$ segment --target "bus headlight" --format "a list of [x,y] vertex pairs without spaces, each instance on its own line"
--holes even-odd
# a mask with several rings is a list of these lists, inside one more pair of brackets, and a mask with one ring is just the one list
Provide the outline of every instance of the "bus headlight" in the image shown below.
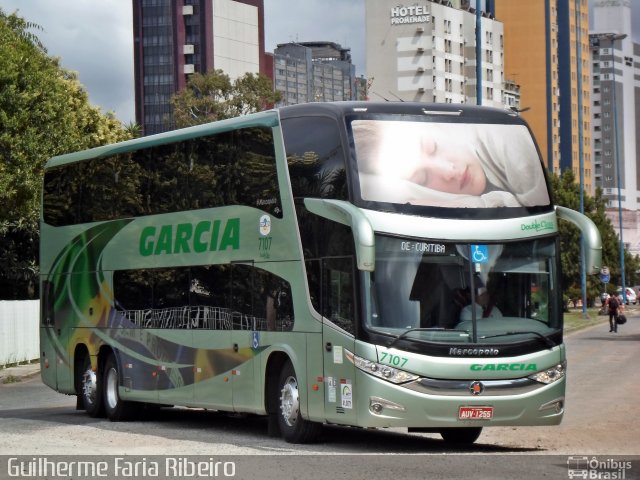
[[550,384],[555,382],[559,380],[565,376],[566,372],[566,361],[553,367],[529,376],[528,378],[535,381],[545,384]]
[[396,368],[367,360],[357,356],[351,352],[345,350],[346,357],[355,365],[355,367],[369,374],[396,384],[404,383],[416,380],[420,377],[418,376]]

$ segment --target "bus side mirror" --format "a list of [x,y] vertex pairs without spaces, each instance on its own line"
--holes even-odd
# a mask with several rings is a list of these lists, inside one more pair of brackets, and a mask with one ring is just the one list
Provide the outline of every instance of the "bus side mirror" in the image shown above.
[[375,265],[375,238],[373,229],[369,221],[363,213],[358,208],[347,202],[338,200],[310,198],[305,198],[304,202],[306,209],[315,214],[328,219],[351,227],[354,237],[357,268],[362,271],[366,271],[373,272]]
[[599,274],[602,266],[602,242],[600,234],[595,224],[586,216],[574,210],[560,206],[555,206],[556,213],[559,218],[569,221],[578,227],[582,233],[585,255],[585,269],[587,273],[594,274]]

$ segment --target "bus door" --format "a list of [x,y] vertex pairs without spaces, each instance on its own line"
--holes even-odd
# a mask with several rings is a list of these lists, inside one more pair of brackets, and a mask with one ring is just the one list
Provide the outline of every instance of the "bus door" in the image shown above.
[[233,411],[245,411],[255,409],[255,390],[256,386],[254,382],[254,351],[252,347],[256,330],[253,330],[253,319],[249,318],[241,318],[236,320],[247,322],[239,329],[235,329],[232,334],[233,354],[236,360],[236,366],[231,370],[232,388]]
[[231,265],[207,265],[191,267],[190,301],[192,312],[198,319],[198,328],[193,337],[194,365],[195,403],[199,405],[208,405],[224,410],[232,410],[232,372],[235,367],[233,347],[233,311],[231,307]]
[[347,351],[354,352],[355,344],[354,330],[355,308],[355,270],[353,256],[322,258],[321,280],[321,305],[323,316],[323,340],[325,400],[325,415],[327,420],[331,422],[350,424],[355,423],[356,415],[354,408],[356,391],[355,378],[355,366],[346,357]]
[[255,397],[254,370],[255,363],[253,346],[254,338],[254,333],[260,330],[261,316],[257,315],[259,308],[259,294],[261,290],[258,285],[260,278],[253,264],[233,263],[231,271],[231,304],[233,329],[232,336],[232,350],[233,366],[231,371],[232,395],[233,411],[244,411],[254,409]]

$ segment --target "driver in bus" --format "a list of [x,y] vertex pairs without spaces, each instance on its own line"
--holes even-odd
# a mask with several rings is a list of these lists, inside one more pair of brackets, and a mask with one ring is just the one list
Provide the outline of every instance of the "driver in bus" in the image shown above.
[[477,319],[484,318],[500,318],[503,316],[500,310],[494,304],[486,287],[480,287],[476,289],[476,302],[474,306],[470,304],[463,308],[460,315],[460,321],[472,321],[472,312],[475,307],[476,317]]

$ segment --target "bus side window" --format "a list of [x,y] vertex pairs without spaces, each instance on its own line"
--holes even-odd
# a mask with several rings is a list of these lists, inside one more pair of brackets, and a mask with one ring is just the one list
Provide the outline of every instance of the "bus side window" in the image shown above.
[[282,120],[283,134],[289,171],[294,199],[309,197],[348,200],[348,193],[345,160],[340,134],[340,130],[335,120],[324,117],[299,117]]
[[230,281],[231,265],[209,265],[198,267],[191,267],[190,302],[193,318],[197,319],[197,328],[221,330],[230,330],[232,326],[230,300],[231,288]]
[[152,271],[141,269],[137,270],[115,271],[113,277],[115,301],[115,306],[134,327],[147,328],[152,326],[153,284],[153,280]]
[[293,312],[291,294],[289,283],[269,272],[249,265],[235,264],[232,271],[233,329],[252,330],[284,331],[291,330],[293,326]]
[[353,334],[355,313],[354,308],[354,267],[355,249],[353,235],[351,228],[310,213],[301,205],[297,205],[299,227],[301,236],[309,291],[311,302],[317,312],[328,318],[345,330]]
[[351,334],[355,334],[354,327],[354,296],[353,267],[354,269],[353,257],[343,257],[341,258],[327,258],[323,259],[322,281],[322,314],[338,326]]
[[78,215],[82,210],[81,196],[82,184],[82,174],[80,170],[80,164],[70,164],[50,169],[46,173],[44,179],[43,206],[43,218],[46,223],[53,226],[62,226],[75,224],[78,220]]
[[266,271],[259,269],[255,269],[254,276],[254,289],[255,297],[253,314],[260,320],[259,325],[261,330],[276,331],[288,331],[292,329],[294,318],[291,290],[288,282]]

